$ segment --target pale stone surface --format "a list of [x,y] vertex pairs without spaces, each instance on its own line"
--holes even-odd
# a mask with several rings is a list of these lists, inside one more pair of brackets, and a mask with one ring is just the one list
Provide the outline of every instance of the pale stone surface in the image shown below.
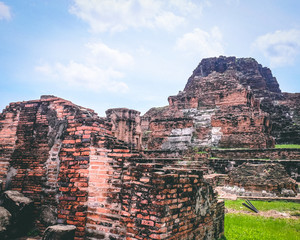
[[74,239],[76,226],[72,225],[55,225],[47,228],[44,233],[42,240],[72,240]]

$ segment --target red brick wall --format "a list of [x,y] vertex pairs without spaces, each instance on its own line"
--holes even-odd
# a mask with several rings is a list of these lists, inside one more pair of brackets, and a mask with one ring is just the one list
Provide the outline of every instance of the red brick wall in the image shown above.
[[205,237],[217,238],[223,232],[224,206],[223,202],[217,202],[216,195],[211,187],[203,179],[201,170],[192,170],[195,166],[180,165],[182,169],[178,168],[178,159],[148,159],[134,156],[125,149],[117,149],[109,150],[102,148],[93,148],[90,157],[87,220],[86,229],[88,238],[107,239],[201,239]]
[[71,224],[76,226],[75,239],[84,239],[86,230],[86,223],[90,224],[91,212],[90,207],[94,200],[101,203],[101,198],[100,194],[95,200],[92,195],[97,193],[96,187],[103,187],[102,192],[105,188],[105,180],[107,177],[101,174],[101,169],[98,175],[96,167],[99,167],[99,159],[95,156],[96,152],[93,145],[101,145],[103,152],[108,151],[103,147],[107,137],[111,135],[111,133],[104,121],[91,119],[88,122],[84,113],[78,116],[68,125],[60,153],[60,169],[58,183],[60,187],[59,189],[60,193],[58,209],[58,223]]
[[[128,239],[202,239],[211,235],[211,239],[218,238],[217,234],[223,233],[222,228],[215,228],[218,224],[222,226],[222,220],[224,216],[221,210],[217,212],[217,201],[216,196],[211,186],[204,182],[201,171],[193,170],[187,166],[182,166],[181,169],[176,169],[176,163],[169,160],[157,159],[153,161],[144,159],[137,160],[129,159],[124,164],[128,169],[124,168],[123,177],[122,206],[125,211],[123,217],[123,221],[126,228],[126,232]],[[222,207],[222,203],[219,203]]]
[[109,237],[113,239],[118,239],[126,234],[126,228],[121,223],[121,217],[123,211],[121,201],[121,193],[123,185],[122,179],[123,163],[123,159],[135,155],[130,153],[129,149],[108,149],[98,146],[91,149],[89,172],[88,200],[86,232],[88,237],[93,237],[99,239],[108,239]]

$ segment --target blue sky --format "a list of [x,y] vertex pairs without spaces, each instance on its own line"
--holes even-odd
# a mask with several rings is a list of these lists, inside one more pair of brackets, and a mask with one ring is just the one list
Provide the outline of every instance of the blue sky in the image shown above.
[[270,67],[282,90],[288,92],[300,92],[300,1],[294,0],[126,0],[0,0],[0,111],[11,102],[39,99],[40,95],[51,94],[70,100],[76,104],[93,109],[101,116],[105,116],[105,110],[114,107],[124,107],[136,109],[143,113],[152,107],[167,105],[167,97],[176,94],[183,89],[189,77],[202,58],[222,55],[242,57],[253,57],[264,66]]

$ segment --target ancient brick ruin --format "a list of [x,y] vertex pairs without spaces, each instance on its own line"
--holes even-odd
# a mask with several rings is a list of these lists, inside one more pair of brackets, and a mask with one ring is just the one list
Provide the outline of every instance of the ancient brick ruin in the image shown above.
[[[12,103],[1,114],[0,142],[1,146],[1,172],[0,178],[3,182],[3,189],[9,189],[18,191],[31,198],[35,206],[36,224],[42,231],[50,224],[42,220],[40,215],[43,208],[54,209],[53,213],[57,223],[76,225],[75,239],[202,239],[206,236],[209,240],[216,238],[223,233],[224,204],[219,202],[213,188],[203,180],[203,174],[198,163],[192,164],[184,164],[181,158],[149,158],[113,136],[111,124],[104,118],[100,118],[91,110],[77,106],[68,101],[51,96],[43,96],[40,100]],[[129,129],[136,132],[129,136],[139,136],[134,127]],[[122,136],[121,132],[115,131],[116,136]]]
[[[271,135],[270,115],[266,112],[262,111],[259,100],[255,97],[255,93],[251,87],[256,88],[266,88],[269,81],[258,71],[259,65],[252,59],[242,59],[219,57],[221,58],[204,59],[195,70],[193,74],[189,79],[184,90],[177,95],[169,97],[169,106],[158,109],[150,109],[143,117],[142,121],[146,121],[149,124],[144,124],[144,131],[149,131],[150,134],[145,138],[145,144],[148,149],[185,149],[196,146],[238,147],[263,148],[274,146],[274,141]],[[268,86],[272,91],[277,84]],[[248,73],[251,69],[254,73]],[[247,81],[248,77],[252,82]],[[256,63],[254,67],[252,65]]]
[[[300,118],[299,107],[300,94],[282,93],[276,80],[269,69],[263,67],[251,58],[220,57],[202,60],[189,79],[183,91],[168,98],[169,105],[161,108],[152,108],[142,116],[135,110],[123,108],[110,109],[106,111],[106,117],[101,118],[93,110],[81,107],[61,98],[49,95],[43,96],[38,100],[11,103],[0,115],[0,180],[2,180],[2,190],[16,190],[33,200],[35,208],[35,225],[43,232],[48,225],[61,224],[76,225],[75,239],[216,239],[223,234],[224,203],[218,199],[213,187],[220,182],[229,182],[221,177],[244,163],[263,164],[269,159],[280,163],[290,176],[295,180],[299,179],[300,150],[273,149],[275,143],[299,143]],[[43,216],[44,211],[52,213],[52,220],[46,220]],[[286,184],[284,187],[297,191],[296,186]],[[213,148],[235,148],[230,150]],[[279,192],[283,189],[275,188]]]

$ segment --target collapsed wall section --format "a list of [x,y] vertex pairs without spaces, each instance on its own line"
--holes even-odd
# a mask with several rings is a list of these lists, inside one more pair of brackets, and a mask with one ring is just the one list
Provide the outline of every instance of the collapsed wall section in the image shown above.
[[[2,130],[9,129],[10,137],[11,142],[7,142],[1,149],[1,161],[6,161],[6,167],[7,171],[3,172],[1,176],[5,183],[5,189],[11,189],[21,191],[25,194],[30,194],[35,201],[36,207],[40,207],[45,198],[48,198],[49,202],[56,202],[55,197],[51,189],[51,182],[57,182],[57,160],[63,131],[67,124],[68,116],[64,111],[64,107],[70,102],[54,97],[48,97],[50,98],[25,102],[12,103],[2,113],[4,120],[1,125]],[[6,139],[1,137],[1,141]]]

